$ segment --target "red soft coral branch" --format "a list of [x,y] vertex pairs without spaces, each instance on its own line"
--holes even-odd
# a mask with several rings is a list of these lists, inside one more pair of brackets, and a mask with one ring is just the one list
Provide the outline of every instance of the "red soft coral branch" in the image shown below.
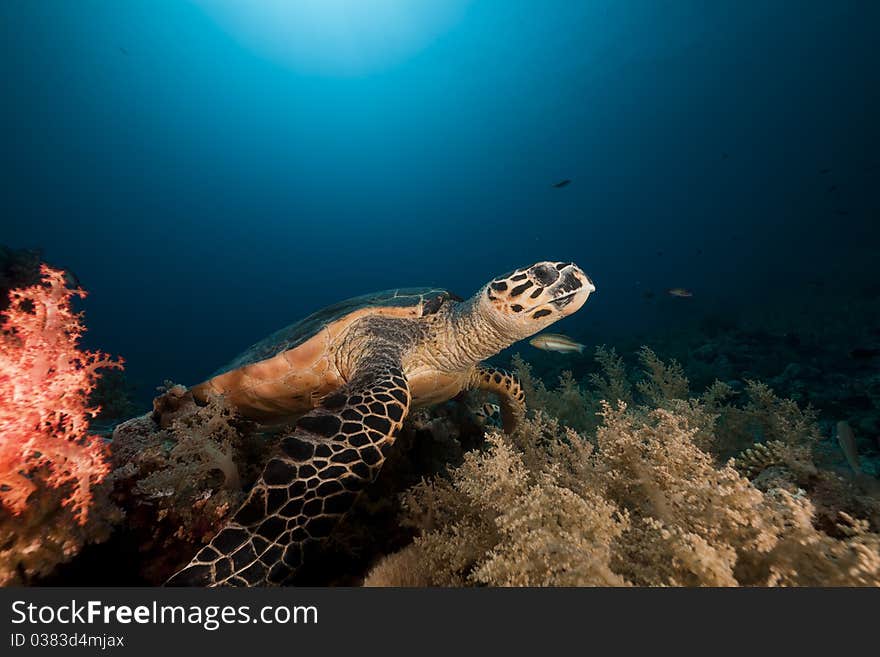
[[31,287],[10,291],[10,304],[0,331],[0,504],[16,515],[23,511],[31,494],[42,482],[51,487],[69,486],[71,492],[64,500],[81,523],[85,523],[91,499],[91,486],[101,481],[109,471],[105,446],[99,437],[88,434],[89,418],[96,416],[100,409],[88,407],[88,399],[99,377],[98,368],[122,368],[122,360],[111,360],[107,353],[80,351],[77,344],[84,330],[80,314],[72,311],[69,300],[74,296],[85,297],[83,289],[71,290],[66,287],[64,273],[42,265],[42,282]]

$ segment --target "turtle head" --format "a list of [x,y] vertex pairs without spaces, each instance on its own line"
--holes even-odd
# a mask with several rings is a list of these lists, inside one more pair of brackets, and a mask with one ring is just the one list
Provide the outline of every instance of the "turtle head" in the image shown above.
[[546,261],[516,270],[489,282],[480,293],[480,311],[514,340],[526,338],[580,309],[595,288],[588,276],[575,263]]

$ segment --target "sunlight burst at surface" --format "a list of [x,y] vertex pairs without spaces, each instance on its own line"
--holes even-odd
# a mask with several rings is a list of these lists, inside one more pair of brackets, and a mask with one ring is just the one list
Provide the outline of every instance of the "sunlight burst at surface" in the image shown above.
[[341,75],[360,75],[393,65],[422,50],[460,19],[470,0],[196,0],[199,4],[235,38],[256,52],[302,72]]

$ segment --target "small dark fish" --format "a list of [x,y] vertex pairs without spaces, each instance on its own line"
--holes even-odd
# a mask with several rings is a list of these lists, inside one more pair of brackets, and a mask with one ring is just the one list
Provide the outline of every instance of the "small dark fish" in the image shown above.
[[831,169],[829,168],[824,168],[819,170],[819,174],[822,175],[823,175],[827,174],[831,172]]
[[876,348],[869,348],[859,347],[850,351],[849,356],[856,360],[869,360],[880,356],[880,349]]
[[849,216],[849,211],[842,210],[838,210],[840,211],[837,211],[837,215],[842,216]]
[[728,153],[722,153],[722,159],[728,159],[729,157]]
[[129,56],[129,53],[127,49],[123,47],[119,46],[118,49],[123,55],[128,56]]
[[642,297],[647,300],[653,299],[655,297],[655,293],[654,292],[650,290],[645,290],[647,291],[643,292]]
[[658,250],[656,253],[657,256],[659,257],[663,256],[663,252],[662,250]]
[[838,190],[836,185],[831,185],[827,190],[828,193],[832,193]]
[[703,254],[703,250],[701,249],[697,249],[696,253],[698,256]]
[[568,186],[572,181],[569,179],[564,179],[552,185],[555,188],[562,188]]

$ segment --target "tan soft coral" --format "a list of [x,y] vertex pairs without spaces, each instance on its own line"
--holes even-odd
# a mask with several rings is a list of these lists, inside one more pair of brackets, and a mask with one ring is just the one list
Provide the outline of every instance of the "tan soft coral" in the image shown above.
[[549,390],[540,378],[535,377],[530,366],[519,354],[515,354],[512,359],[513,368],[520,381],[525,394],[527,407],[531,410],[540,409],[547,413],[564,420],[566,425],[581,431],[595,427],[595,417],[592,398],[580,388],[570,371],[562,371],[557,387]]
[[590,375],[590,381],[598,399],[614,403],[621,401],[628,403],[632,403],[632,387],[627,378],[626,371],[623,359],[617,354],[614,348],[607,348],[603,346],[598,346],[595,351],[594,357],[601,371]]
[[409,547],[379,564],[367,578],[366,585],[381,585],[415,583],[438,586],[454,586],[482,584],[535,586],[542,585],[584,585],[599,581],[604,584],[624,584],[623,580],[610,572],[608,550],[585,548],[610,544],[610,537],[619,534],[625,524],[625,518],[615,516],[613,508],[594,495],[584,495],[560,485],[552,472],[533,472],[525,466],[521,452],[499,433],[488,436],[490,447],[486,453],[469,452],[461,466],[452,470],[450,478],[423,482],[404,495],[407,522],[424,530]]
[[789,445],[805,445],[812,448],[820,438],[817,422],[818,413],[810,407],[802,408],[793,400],[778,397],[770,387],[760,382],[747,380],[744,393],[745,402],[739,405],[728,402],[734,395],[726,385],[718,382],[706,394],[707,400],[719,414],[712,451],[727,456],[731,456],[758,443],[776,441]]
[[538,412],[511,440],[492,433],[487,451],[467,453],[463,466],[452,470],[449,477],[422,483],[405,495],[406,520],[421,531],[411,546],[377,565],[365,582],[374,585],[618,585],[675,586],[880,585],[880,536],[869,531],[867,523],[840,514],[837,536],[821,531],[813,525],[815,508],[802,491],[756,488],[730,464],[721,464],[693,442],[700,431],[686,416],[667,409],[631,409],[623,403],[603,405],[602,422],[595,436],[596,445]]
[[619,514],[616,507],[592,491],[576,492],[557,484],[552,474],[544,474],[538,482],[524,491],[494,522],[501,535],[499,542],[472,573],[474,582],[498,586],[571,586],[588,585],[619,586],[627,584],[626,580],[611,568],[611,546],[627,525],[626,517]]
[[643,346],[638,353],[639,360],[645,373],[645,377],[636,384],[636,388],[648,403],[658,406],[671,399],[687,399],[689,395],[689,383],[680,364],[673,359],[667,362],[662,361],[648,346]]
[[[814,507],[806,496],[774,487],[763,493],[728,464],[723,466],[693,444],[694,430],[681,418],[666,410],[655,410],[647,421],[633,418],[623,407],[607,408],[598,436],[597,464],[598,484],[615,503],[631,512],[633,530],[624,534],[615,553],[616,570],[634,583],[649,585],[785,585],[880,584],[880,572],[870,559],[862,560],[863,547],[875,555],[880,549],[880,537],[863,531],[858,537],[834,538],[813,527]],[[849,576],[841,572],[832,577],[822,565],[831,553],[863,572]]]

